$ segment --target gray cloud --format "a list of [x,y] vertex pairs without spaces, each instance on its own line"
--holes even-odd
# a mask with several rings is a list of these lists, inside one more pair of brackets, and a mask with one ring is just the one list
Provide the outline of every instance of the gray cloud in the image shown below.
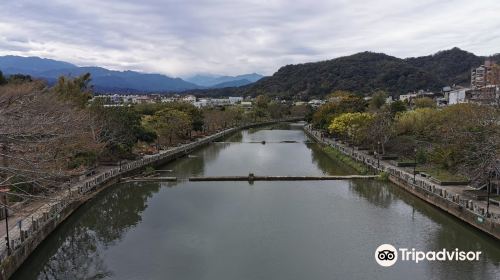
[[425,55],[456,46],[483,55],[500,52],[500,22],[498,18],[500,2],[495,0],[473,1],[459,0],[453,1],[423,0],[351,1],[343,0],[325,1],[247,0],[243,1],[227,0],[141,0],[89,0],[75,1],[53,0],[18,0],[0,2],[0,54],[33,55],[63,60],[80,65],[97,65],[120,70],[129,69],[150,72],[159,72],[174,76],[184,76],[199,73],[237,74],[251,72],[272,74],[282,65],[328,59],[367,50],[386,53],[401,57]]

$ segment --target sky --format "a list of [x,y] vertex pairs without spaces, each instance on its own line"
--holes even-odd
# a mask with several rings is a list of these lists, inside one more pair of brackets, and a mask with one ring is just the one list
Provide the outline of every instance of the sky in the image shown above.
[[0,55],[38,56],[71,62],[80,66],[100,66],[116,70],[133,70],[152,73],[160,73],[175,77],[186,77],[201,73],[232,75],[256,72],[269,76],[284,65],[324,60],[366,51],[382,52],[399,57],[421,56],[456,47],[481,55],[500,53],[500,0],[458,0],[454,1],[438,0],[404,0],[371,1],[351,0],[210,0],[31,0],[0,0]]

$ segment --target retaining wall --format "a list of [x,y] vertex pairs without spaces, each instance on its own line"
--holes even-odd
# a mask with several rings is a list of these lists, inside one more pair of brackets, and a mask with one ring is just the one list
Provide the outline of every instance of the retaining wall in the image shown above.
[[388,172],[390,181],[423,200],[445,211],[476,228],[500,240],[500,215],[496,214],[491,214],[486,217],[486,209],[473,200],[462,197],[457,194],[449,192],[426,179],[417,177],[397,167],[378,160],[374,157],[361,152],[353,147],[348,147],[324,137],[321,132],[313,130],[310,125],[305,127],[305,132],[314,139],[323,144],[328,145],[338,150],[344,154],[378,172]]
[[0,280],[8,279],[13,274],[44,239],[80,206],[88,200],[107,187],[116,183],[123,177],[149,166],[158,166],[186,155],[195,149],[240,130],[243,129],[286,121],[297,121],[301,118],[293,118],[274,121],[246,124],[242,126],[225,130],[190,143],[131,162],[129,162],[86,180],[67,187],[67,191],[61,193],[50,202],[43,206],[37,211],[29,216],[22,219],[22,231],[16,227],[9,230],[11,253],[7,253],[6,240],[0,240]]

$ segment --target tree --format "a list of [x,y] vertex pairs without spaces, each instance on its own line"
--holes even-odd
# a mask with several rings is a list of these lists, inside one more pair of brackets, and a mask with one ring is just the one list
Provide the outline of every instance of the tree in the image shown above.
[[468,175],[476,184],[485,184],[488,178],[493,174],[500,175],[500,111],[496,108],[467,104],[463,104],[467,106],[461,106],[462,112],[460,117],[461,125],[456,127],[451,133],[450,138],[461,144],[461,156],[458,164],[462,173]]
[[228,121],[229,121],[233,124],[231,125],[240,125],[242,122],[244,118],[244,116],[245,110],[238,106],[232,106],[227,109],[226,110],[226,114]]
[[68,78],[61,76],[56,84],[53,89],[55,93],[59,95],[63,99],[71,102],[81,108],[85,107],[90,99],[93,97],[91,85],[90,87],[91,77],[90,72],[75,78]]
[[392,116],[395,117],[398,113],[403,112],[407,110],[406,106],[403,101],[399,100],[395,101],[390,104],[390,111]]
[[332,133],[337,133],[341,135],[349,137],[354,143],[359,144],[365,139],[366,135],[366,130],[369,125],[373,119],[373,115],[369,113],[354,112],[356,113],[345,113],[335,118],[332,122],[329,127],[329,131]]
[[202,110],[201,110],[193,105],[193,104],[185,102],[169,102],[164,105],[164,108],[170,108],[178,110],[184,112],[188,114],[191,120],[191,129],[194,131],[201,131],[203,130],[204,122],[204,118]]
[[156,138],[154,131],[148,130],[141,124],[141,117],[136,111],[129,107],[105,107],[99,102],[94,102],[89,109],[93,117],[93,121],[100,127],[99,132],[100,142],[105,143],[107,152],[103,156],[107,156],[113,158],[117,156],[121,158],[131,156],[132,150],[137,141],[153,142]]
[[367,127],[367,134],[370,141],[371,139],[372,150],[375,150],[376,144],[378,148],[379,143],[382,150],[382,154],[385,154],[385,146],[390,139],[393,135],[393,126],[392,119],[391,115],[389,111],[384,111],[373,115],[371,120]]
[[432,98],[426,97],[421,97],[423,98],[418,98],[414,100],[414,104],[416,108],[436,108],[436,103]]
[[420,108],[412,111],[408,111],[401,113],[396,116],[395,125],[396,130],[397,134],[401,135],[405,134],[414,136],[421,141],[432,141],[437,136],[435,132],[439,132],[438,127],[442,121],[440,118],[440,113],[438,110],[430,108]]
[[[295,105],[297,106],[293,106],[290,108],[290,112],[291,116],[298,117],[306,117],[304,118],[312,117],[312,110],[311,106],[307,105]],[[311,121],[311,119],[307,120],[310,121]]]
[[369,109],[372,111],[376,111],[380,109],[386,102],[386,100],[388,96],[386,92],[382,91],[376,91],[372,96],[369,102]]
[[186,113],[175,109],[168,108],[157,112],[151,117],[147,118],[147,123],[150,127],[154,129],[159,137],[158,141],[162,141],[168,138],[168,144],[172,145],[174,137],[179,138],[185,138],[188,134],[191,128],[191,120],[190,116]]
[[272,120],[273,118],[274,120],[283,118],[284,116],[289,114],[289,110],[288,110],[287,106],[284,105],[276,102],[271,102],[270,104],[269,102],[267,109]]
[[8,79],[8,83],[24,83],[33,81],[32,77],[29,75],[17,74],[13,74],[15,75],[10,75]]
[[267,109],[267,107],[270,102],[270,100],[268,96],[266,95],[259,95],[258,97],[257,95],[255,102],[255,106],[261,109]]
[[7,83],[7,81],[3,75],[2,71],[0,71],[0,85],[3,85]]
[[333,119],[343,113],[352,112],[363,112],[366,107],[366,103],[361,97],[345,91],[338,91],[329,95],[328,100],[330,101],[318,108],[318,110],[314,113],[312,117],[312,121],[314,126],[320,128],[327,129]]
[[[96,154],[102,147],[91,131],[89,115],[69,102],[63,101],[54,92],[47,90],[45,84],[38,82],[30,82],[21,84],[9,84],[0,88],[0,142],[2,163],[0,167],[0,186],[9,186],[15,188],[28,188],[33,191],[39,192],[57,186],[76,172],[82,170],[85,166],[71,164],[74,160],[83,154]],[[87,161],[80,163],[89,165],[93,163]]]

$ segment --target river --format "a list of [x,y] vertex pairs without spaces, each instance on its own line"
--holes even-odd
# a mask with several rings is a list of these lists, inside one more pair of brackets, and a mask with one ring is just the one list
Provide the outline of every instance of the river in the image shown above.
[[[272,279],[385,279],[498,279],[500,275],[500,243],[494,239],[403,191],[391,183],[372,180],[266,182],[192,182],[181,180],[177,182],[147,183],[121,183],[110,187],[80,208],[43,242],[12,278],[17,279],[213,279],[221,280]],[[299,124],[281,124],[263,128],[245,130],[193,152],[189,157],[185,157],[161,167],[162,175],[183,178],[191,176],[257,175],[339,175],[356,174],[350,168],[326,156],[318,145],[310,141]],[[397,262],[394,266],[386,268],[378,265],[374,258],[375,249],[385,242],[395,246],[426,251],[458,248],[465,251],[482,251],[480,261],[419,262]]]

